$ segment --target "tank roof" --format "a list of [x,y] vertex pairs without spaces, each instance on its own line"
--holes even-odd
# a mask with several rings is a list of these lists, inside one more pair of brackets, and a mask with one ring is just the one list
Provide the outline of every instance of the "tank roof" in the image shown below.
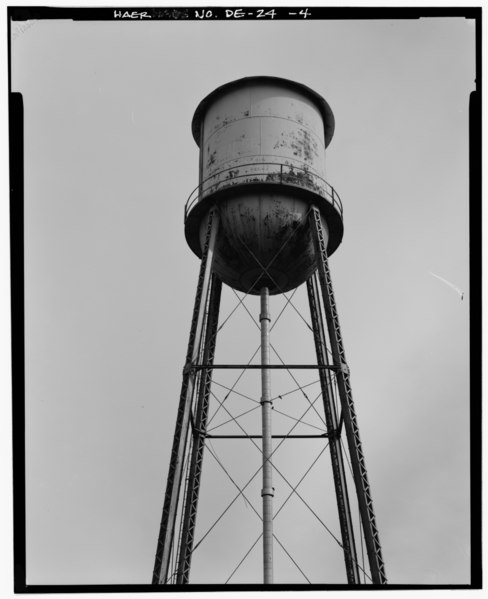
[[316,105],[320,111],[324,122],[324,131],[325,147],[328,146],[334,133],[335,121],[333,113],[329,105],[322,96],[310,88],[300,83],[288,79],[272,76],[251,76],[235,80],[218,87],[204,98],[199,104],[196,109],[192,121],[192,133],[196,143],[200,147],[200,125],[205,115],[208,106],[220,95],[234,88],[245,85],[249,83],[277,83],[299,92],[311,99]]

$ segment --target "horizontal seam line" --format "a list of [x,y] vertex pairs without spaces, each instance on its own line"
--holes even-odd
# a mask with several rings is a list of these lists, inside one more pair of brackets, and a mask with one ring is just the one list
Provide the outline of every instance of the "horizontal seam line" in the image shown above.
[[[243,117],[232,121],[232,123],[237,122],[248,119],[253,119],[260,118],[258,119],[269,118],[274,118],[279,119],[286,120],[290,122],[296,123],[307,129],[314,137],[318,139],[320,146],[326,149],[323,141],[317,135],[315,131],[307,126],[294,120],[283,117],[272,115],[258,115],[254,116]],[[208,138],[203,140],[203,145],[205,145],[216,133],[228,125],[222,125],[214,131],[212,133]]]

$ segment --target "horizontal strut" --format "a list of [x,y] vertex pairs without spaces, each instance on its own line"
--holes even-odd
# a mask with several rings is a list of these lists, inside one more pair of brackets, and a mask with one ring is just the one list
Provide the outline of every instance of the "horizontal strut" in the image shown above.
[[334,365],[300,364],[283,365],[285,364],[269,365],[264,366],[257,364],[250,365],[228,364],[211,365],[203,364],[196,364],[185,368],[197,370],[208,369],[264,369],[262,368],[271,369],[300,369],[337,370],[340,368]]
[[[263,435],[216,435],[204,434],[205,438],[212,439],[261,439]],[[272,435],[272,438],[281,439],[298,439],[323,438],[327,438],[329,435],[326,433],[318,435]]]

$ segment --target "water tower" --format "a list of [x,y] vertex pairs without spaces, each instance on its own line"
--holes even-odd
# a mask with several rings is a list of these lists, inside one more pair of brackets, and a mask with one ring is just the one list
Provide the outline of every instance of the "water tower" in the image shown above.
[[[212,375],[219,368],[251,368],[247,365],[214,364],[222,283],[245,294],[260,295],[261,362],[257,367],[261,371],[262,522],[263,578],[255,583],[273,584],[273,443],[270,380],[274,368],[313,368],[318,371],[329,447],[347,584],[362,583],[347,487],[343,447],[347,446],[372,584],[387,583],[361,442],[327,258],[338,248],[343,236],[342,203],[334,190],[325,180],[325,151],[334,133],[334,115],[323,97],[302,84],[276,77],[258,76],[235,80],[214,90],[197,107],[192,123],[193,136],[200,149],[199,186],[190,197],[185,208],[185,234],[188,244],[201,262],[170,463],[153,577],[153,584],[190,583],[190,570],[205,445],[208,436],[206,427]],[[315,364],[270,364],[270,296],[284,293],[306,283],[316,356]],[[189,464],[186,480],[182,469]],[[346,444],[340,442],[345,432]]]

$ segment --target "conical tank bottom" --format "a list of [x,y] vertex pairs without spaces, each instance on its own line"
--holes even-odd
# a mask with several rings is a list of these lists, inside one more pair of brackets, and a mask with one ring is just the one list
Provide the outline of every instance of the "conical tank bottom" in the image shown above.
[[[219,202],[220,224],[216,245],[213,269],[223,282],[237,290],[252,294],[258,295],[263,286],[268,287],[271,294],[278,294],[296,288],[310,277],[316,268],[314,250],[308,222],[309,203],[289,193],[249,193],[245,192]],[[201,221],[200,241],[203,246],[206,227],[206,218]],[[325,220],[321,218],[327,242],[328,230]]]

